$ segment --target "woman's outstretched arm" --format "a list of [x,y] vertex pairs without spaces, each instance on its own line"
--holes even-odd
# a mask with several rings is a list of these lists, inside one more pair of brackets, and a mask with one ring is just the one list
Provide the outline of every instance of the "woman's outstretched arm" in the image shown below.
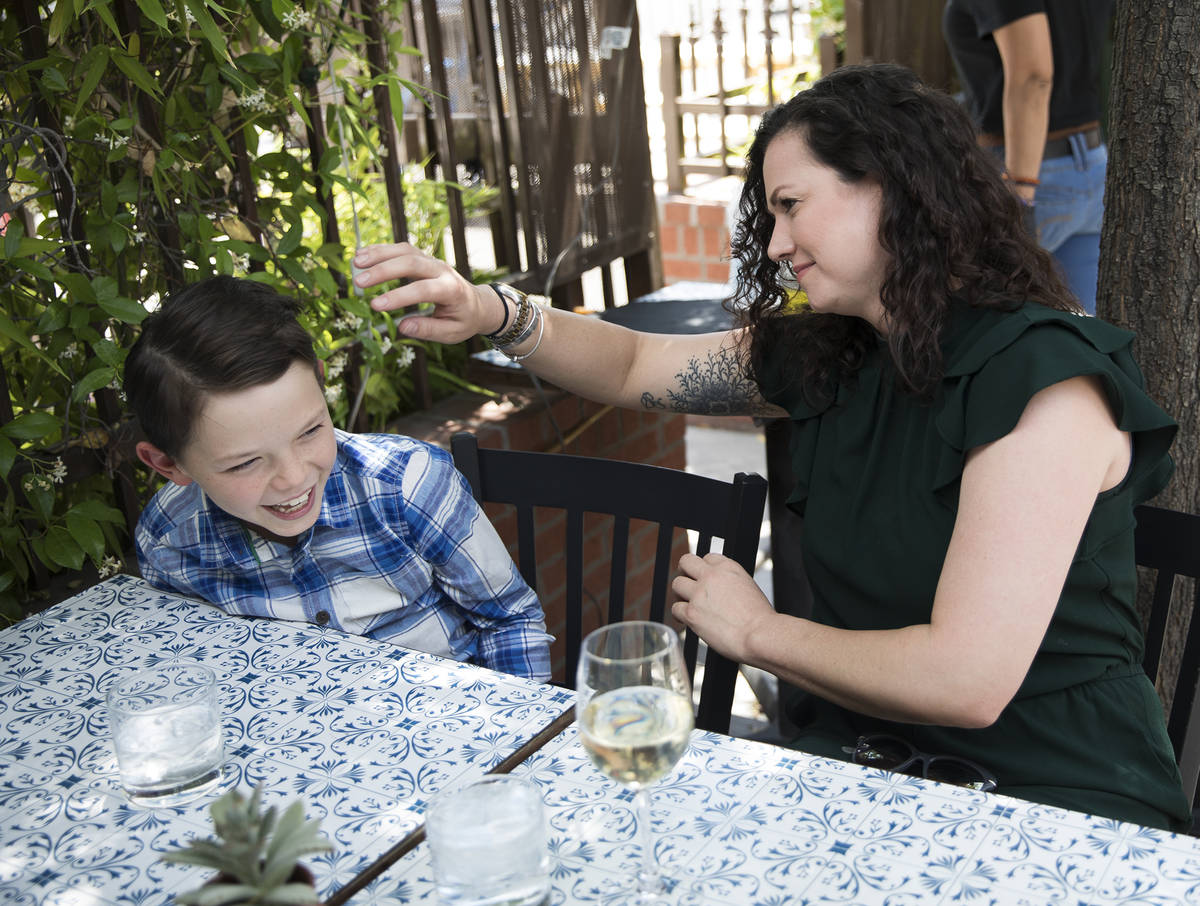
[[[537,350],[522,362],[530,371],[582,397],[623,407],[703,414],[779,416],[786,413],[767,403],[744,372],[741,346],[747,339],[745,330],[695,335],[652,334],[637,332],[584,315],[545,308],[543,328],[509,351],[519,355]],[[513,307],[490,287],[472,284],[446,264],[405,243],[364,248],[354,258],[357,286],[372,287],[400,280],[407,281],[373,298],[371,305],[378,310],[394,310],[432,302],[434,311],[402,320],[398,330],[408,337],[445,343],[457,343],[472,336],[497,331],[507,316],[514,317]]]

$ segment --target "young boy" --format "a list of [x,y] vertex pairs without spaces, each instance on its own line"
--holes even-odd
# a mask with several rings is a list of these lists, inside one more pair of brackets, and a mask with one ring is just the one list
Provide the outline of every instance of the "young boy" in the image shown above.
[[125,364],[125,392],[147,439],[136,446],[139,459],[171,481],[157,492],[139,519],[135,541],[143,578],[156,586],[205,599],[231,613],[313,622],[538,680],[549,679],[549,640],[541,607],[450,459],[441,449],[403,436],[350,434],[333,428],[323,392],[320,366],[310,337],[296,319],[297,304],[258,283],[216,276],[182,290],[146,319]]

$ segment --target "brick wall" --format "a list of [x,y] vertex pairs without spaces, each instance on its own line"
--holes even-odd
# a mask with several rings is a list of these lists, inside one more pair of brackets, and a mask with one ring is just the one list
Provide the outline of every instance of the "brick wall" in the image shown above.
[[660,238],[664,283],[668,284],[681,281],[724,282],[729,278],[730,238],[726,223],[726,201],[671,195],[663,202],[660,219]]
[[[483,448],[543,451],[558,447],[559,434],[572,439],[562,452],[660,465],[680,469],[686,468],[685,416],[612,409],[547,386],[545,400],[531,389],[513,388],[499,401],[485,401],[475,394],[459,394],[426,411],[402,419],[390,429],[449,449],[450,439],[460,429],[474,432]],[[551,647],[555,680],[568,681],[563,675],[565,651],[565,518],[560,511],[535,510],[538,586],[550,633],[557,639]],[[584,632],[601,624],[607,618],[612,519],[591,514],[584,519]],[[655,525],[635,522],[630,525],[626,591],[627,620],[648,617],[657,529]],[[489,504],[483,509],[516,559],[517,528],[515,507]],[[671,576],[679,556],[688,550],[686,532],[678,531],[673,542]]]

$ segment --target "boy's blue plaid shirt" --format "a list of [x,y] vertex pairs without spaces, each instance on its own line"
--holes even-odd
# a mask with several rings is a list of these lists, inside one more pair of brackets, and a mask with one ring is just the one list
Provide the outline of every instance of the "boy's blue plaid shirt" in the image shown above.
[[338,456],[328,480],[317,523],[292,547],[263,539],[211,503],[197,485],[165,485],[142,513],[135,537],[142,576],[154,585],[211,601],[230,613],[327,623],[344,630],[543,681],[550,677],[548,637],[541,607],[445,450],[402,436],[337,433]]

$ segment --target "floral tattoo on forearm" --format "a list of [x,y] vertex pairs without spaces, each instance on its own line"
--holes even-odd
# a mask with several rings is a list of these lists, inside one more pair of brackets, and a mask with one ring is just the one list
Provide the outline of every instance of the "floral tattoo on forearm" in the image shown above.
[[755,384],[743,373],[741,363],[735,351],[726,349],[708,355],[705,362],[693,356],[684,370],[676,374],[678,389],[667,389],[665,397],[646,391],[641,398],[643,408],[704,415],[757,415],[769,413],[770,408],[762,399]]

